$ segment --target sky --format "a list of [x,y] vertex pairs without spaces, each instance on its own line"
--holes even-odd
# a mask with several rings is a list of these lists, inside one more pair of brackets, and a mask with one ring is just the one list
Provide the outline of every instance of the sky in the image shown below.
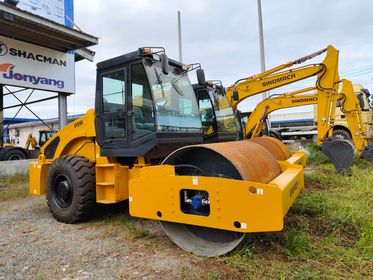
[[[68,115],[82,114],[94,106],[96,67],[97,62],[127,53],[144,46],[163,46],[170,58],[178,59],[177,32],[177,11],[181,11],[183,63],[201,62],[207,79],[221,80],[225,86],[229,86],[238,79],[260,73],[257,0],[233,0],[229,1],[217,0],[161,0],[157,1],[143,0],[122,0],[110,1],[88,0],[74,0],[75,22],[83,31],[99,38],[99,44],[91,48],[96,54],[94,63],[87,61],[76,62],[76,93],[68,98]],[[266,67],[271,68],[322,49],[331,44],[340,50],[339,71],[341,76],[350,79],[355,83],[360,83],[373,92],[373,2],[369,0],[280,0],[262,0],[263,23]],[[49,118],[58,117],[56,100],[30,106],[41,118]],[[250,98],[241,104],[240,110],[250,110],[261,98]],[[296,89],[302,86],[312,84],[312,81],[304,81],[297,85],[288,86],[275,93]],[[16,103],[15,98],[8,97],[4,100],[5,106]],[[33,117],[31,113],[24,109],[17,116],[26,117]],[[4,115],[11,118],[16,110],[6,110]],[[196,82],[195,73],[190,73],[191,82]],[[39,92],[37,97],[44,97],[50,94]],[[309,107],[302,107],[299,111],[312,111]],[[324,57],[320,56],[312,61],[321,62]],[[22,94],[18,96],[24,100],[27,96]]]

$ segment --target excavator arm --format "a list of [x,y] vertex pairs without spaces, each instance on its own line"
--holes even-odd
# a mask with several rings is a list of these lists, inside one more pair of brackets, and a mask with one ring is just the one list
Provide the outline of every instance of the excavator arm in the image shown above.
[[[339,82],[338,65],[338,50],[330,45],[328,47],[312,54],[276,67],[259,74],[238,80],[232,85],[227,88],[227,97],[230,102],[233,109],[236,109],[239,103],[250,97],[266,91],[287,85],[317,75],[317,88],[324,91],[331,91],[334,89],[334,85]],[[326,55],[322,63],[307,65],[295,68],[290,68],[294,66],[294,65],[301,64],[308,60],[320,55],[326,51]],[[292,69],[284,70],[289,68]]]
[[30,146],[34,149],[36,148],[38,144],[36,139],[34,138],[36,137],[33,137],[32,133],[30,133],[27,138],[27,140],[25,144],[25,147],[24,147],[27,151],[30,147]]
[[368,142],[363,120],[361,108],[360,103],[354,91],[351,81],[342,78],[342,89],[339,98],[341,104],[341,108],[346,118],[349,130],[350,130],[353,141],[357,150],[358,155],[365,159],[372,160],[373,158],[373,147],[368,146]]
[[[277,110],[288,108],[304,106],[317,104],[318,99],[316,94],[309,94],[295,95],[297,94],[305,92],[305,90],[289,93],[288,93],[273,97],[268,98],[258,103],[245,124],[245,135],[247,135],[247,138],[252,138],[259,137],[264,129],[266,120],[269,114]],[[307,91],[313,90],[316,88],[308,88]]]

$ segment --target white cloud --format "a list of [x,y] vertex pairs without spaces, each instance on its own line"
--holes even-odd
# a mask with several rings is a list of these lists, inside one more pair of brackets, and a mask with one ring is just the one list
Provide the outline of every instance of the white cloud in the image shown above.
[[[238,0],[231,1],[195,0],[165,0],[156,2],[148,0],[137,1],[133,0],[109,1],[75,0],[75,23],[85,31],[100,38],[100,44],[93,48],[96,52],[96,62],[132,51],[142,46],[165,46],[169,57],[178,58],[176,15],[177,11],[181,10],[183,43],[183,61],[187,63],[192,62],[201,62],[208,79],[221,79],[226,87],[236,80],[256,73],[260,70],[257,11],[256,1]],[[288,0],[278,1],[262,0],[267,68],[304,56],[332,44],[340,50],[340,73],[348,72],[349,70],[373,65],[373,43],[372,39],[373,21],[371,17],[373,13],[373,6],[370,0],[351,1],[347,0],[308,0],[300,1]],[[89,108],[94,106],[95,84],[95,63],[79,62],[76,66],[76,94],[69,98],[68,111],[74,114],[83,113]],[[353,82],[362,83],[373,91],[372,72],[366,71],[364,75],[351,75]],[[53,117],[57,116],[57,110],[47,109],[56,105],[51,101],[50,105],[46,104],[35,106],[35,110],[43,115]],[[321,57],[316,61],[322,61]]]

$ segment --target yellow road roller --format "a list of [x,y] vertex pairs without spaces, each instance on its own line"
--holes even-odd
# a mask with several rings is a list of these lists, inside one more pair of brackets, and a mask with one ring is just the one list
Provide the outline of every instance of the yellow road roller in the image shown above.
[[[167,57],[163,48],[141,48],[137,51],[98,63],[95,108],[88,111],[85,115],[69,124],[52,137],[42,148],[38,160],[30,165],[30,193],[37,195],[46,194],[48,205],[53,215],[58,221],[66,223],[78,223],[88,218],[97,203],[110,204],[128,200],[130,215],[160,221],[163,229],[169,238],[186,251],[203,256],[219,256],[231,251],[242,241],[246,233],[276,231],[282,230],[284,217],[298,195],[304,187],[303,167],[306,156],[300,152],[291,152],[278,140],[266,137],[253,140],[203,143],[203,130],[197,101],[188,76],[189,67]],[[202,74],[198,82],[203,83]]]

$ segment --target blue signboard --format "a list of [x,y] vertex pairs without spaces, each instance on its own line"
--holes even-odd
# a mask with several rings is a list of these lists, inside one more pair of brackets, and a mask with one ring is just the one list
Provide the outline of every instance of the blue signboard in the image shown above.
[[[12,0],[12,4],[16,3],[16,7],[20,9],[40,16],[51,20],[69,27],[74,27],[72,22],[74,19],[74,15],[73,0],[20,0],[16,1]],[[9,0],[0,0],[0,2],[6,2]],[[70,18],[71,20],[67,19]]]
[[[64,1],[65,19],[65,25],[69,27],[73,28],[73,23],[71,21],[75,21],[74,20],[74,9],[73,0],[66,0]],[[68,18],[72,19],[70,20]]]

